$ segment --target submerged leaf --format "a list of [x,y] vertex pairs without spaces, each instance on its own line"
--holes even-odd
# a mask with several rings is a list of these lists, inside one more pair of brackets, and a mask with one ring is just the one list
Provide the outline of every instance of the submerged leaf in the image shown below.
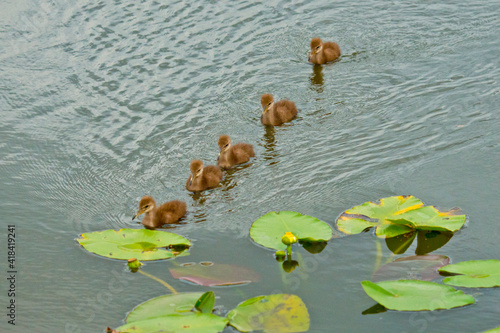
[[451,287],[432,282],[415,280],[399,280],[397,281],[383,281],[376,283],[369,281],[362,281],[361,284],[366,293],[373,299],[388,309],[402,311],[419,311],[443,309],[448,309],[473,304],[475,301],[473,297]]
[[243,332],[247,332],[257,330],[261,330],[272,333],[297,332],[304,332],[308,330],[310,322],[309,315],[306,307],[302,300],[296,295],[278,294],[273,295],[261,296],[252,298],[240,304],[234,309],[229,312],[227,316],[230,325]]
[[325,242],[331,239],[333,235],[331,227],[324,222],[316,218],[291,211],[282,211],[277,213],[273,212],[268,213],[256,220],[253,224],[250,230],[250,236],[255,242],[263,246],[277,250],[284,250],[288,247],[282,243],[282,237],[288,232],[292,233],[299,241],[304,240],[308,242]]
[[399,258],[390,263],[383,265],[374,274],[372,278],[372,282],[375,282],[387,280],[395,280],[408,279],[429,281],[439,277],[438,268],[448,264],[450,259],[446,256],[440,255],[428,255],[426,256],[412,256]]
[[234,265],[212,263],[211,265],[191,263],[193,264],[186,264],[169,269],[171,275],[175,278],[191,282],[199,285],[208,286],[221,286],[234,285],[254,282],[260,280],[260,276],[254,271],[248,268]]
[[142,261],[147,261],[171,258],[175,255],[170,251],[167,248],[173,245],[183,244],[189,246],[191,245],[190,241],[179,235],[167,232],[147,229],[122,229],[117,231],[113,230],[108,230],[97,232],[85,233],[81,235],[81,238],[75,239],[88,251],[109,258],[127,260],[131,258],[136,258]]
[[460,262],[456,264],[447,265],[439,269],[439,272],[451,274],[460,274],[462,275],[451,276],[444,279],[443,282],[450,285],[463,287],[476,288],[500,287],[500,260],[490,259],[492,260],[476,260]]

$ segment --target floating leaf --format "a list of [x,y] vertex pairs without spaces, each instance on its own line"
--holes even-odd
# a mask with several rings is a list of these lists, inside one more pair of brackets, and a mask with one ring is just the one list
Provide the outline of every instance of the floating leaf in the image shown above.
[[368,202],[345,211],[337,220],[337,226],[343,232],[349,234],[356,234],[373,227],[376,228],[375,232],[378,237],[384,237],[389,238],[413,232],[416,230],[434,230],[452,232],[459,230],[464,224],[466,220],[466,215],[459,215],[457,211],[441,212],[432,206],[424,206],[422,201],[412,196],[394,196],[381,199],[379,203]]
[[284,332],[303,332],[308,331],[310,322],[309,315],[306,307],[302,300],[296,295],[276,294],[275,295],[261,296],[250,299],[240,304],[234,309],[228,313],[227,317],[230,325],[243,332],[247,332],[257,330],[262,330],[265,332],[279,333]]
[[367,294],[373,299],[385,307],[391,310],[406,311],[420,311],[442,309],[448,309],[472,304],[475,302],[473,297],[451,287],[432,282],[415,280],[400,280],[396,281],[383,281],[376,283],[369,281],[362,281],[361,284]]
[[493,260],[480,260],[466,261],[455,264],[448,265],[439,269],[439,272],[451,274],[462,274],[460,275],[447,277],[443,281],[444,283],[455,286],[475,288],[500,287],[500,260],[491,259]]
[[381,266],[373,276],[372,278],[372,282],[376,282],[386,280],[391,280],[410,279],[430,281],[439,277],[438,268],[448,264],[450,259],[446,256],[440,255],[428,255],[426,256],[412,256],[399,258],[388,264]]
[[500,333],[500,326],[496,328],[493,328],[493,329],[483,332],[486,333]]
[[457,214],[457,211],[441,212],[432,206],[427,206],[412,210],[411,210],[393,217],[389,217],[388,220],[396,224],[398,220],[402,220],[406,222],[411,222],[415,229],[424,230],[433,230],[455,232],[462,228],[466,220],[466,216]]
[[170,273],[174,278],[188,281],[199,285],[208,286],[220,286],[235,285],[253,282],[260,280],[260,276],[255,272],[245,267],[226,264],[222,264],[212,263],[208,264],[204,263],[197,264],[193,263],[189,263],[170,269]]
[[394,224],[388,221],[387,218],[401,214],[411,210],[419,208],[423,206],[423,202],[412,196],[394,196],[381,199],[379,203],[367,202],[361,205],[352,208],[344,212],[337,220],[337,225],[342,232],[349,234],[356,234],[361,232],[368,228],[375,227],[377,236],[386,237],[393,237],[411,232],[412,228],[408,226],[399,224]]
[[143,229],[122,229],[117,231],[113,230],[107,230],[98,232],[84,233],[76,240],[88,251],[109,258],[126,260],[133,258],[144,261],[164,259],[174,257],[173,253],[167,249],[171,246],[181,244],[191,246],[190,241],[183,237],[172,233],[162,231]]
[[153,298],[135,307],[127,316],[126,321],[128,323],[150,319],[157,317],[173,314],[180,314],[188,312],[192,310],[196,303],[203,294],[202,292],[197,292],[193,293],[181,293],[173,295],[166,295]]
[[324,222],[316,218],[291,211],[282,211],[277,213],[273,212],[268,213],[256,220],[253,224],[250,230],[250,236],[255,242],[263,246],[277,250],[284,250],[288,247],[281,241],[283,236],[288,232],[292,233],[299,241],[316,242],[325,242],[331,239],[333,234],[330,226]]
[[197,301],[195,305],[194,308],[202,313],[212,313],[213,307],[214,309],[215,299],[215,295],[213,291],[208,291],[210,292],[205,292]]
[[196,333],[212,333],[221,332],[227,324],[227,320],[228,319],[211,314],[200,313],[190,312],[192,313],[180,314],[174,314],[128,323],[115,329],[117,333],[152,333],[156,332],[183,333],[187,332]]

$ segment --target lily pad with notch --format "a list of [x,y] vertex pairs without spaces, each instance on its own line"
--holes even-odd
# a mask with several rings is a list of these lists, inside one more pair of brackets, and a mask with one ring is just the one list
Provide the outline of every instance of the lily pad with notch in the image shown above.
[[150,299],[136,306],[127,316],[126,321],[128,323],[136,322],[172,314],[184,314],[191,311],[204,293],[202,292],[194,292],[192,293],[181,293],[173,295],[164,295]]
[[[286,250],[287,246],[282,241],[282,237],[288,232],[292,233],[300,242],[309,244],[318,243],[325,243],[332,238],[333,232],[330,226],[317,218],[291,211],[282,211],[278,212],[270,212],[264,215],[255,221],[250,229],[250,236],[255,242],[265,247],[277,250]],[[312,251],[316,251],[322,246],[326,246],[326,243],[315,249],[311,244]]]
[[[123,333],[143,333],[158,332],[181,333],[213,333],[222,332],[227,325],[227,319],[213,314],[194,312],[182,314],[172,314],[134,322],[123,325],[110,332]],[[168,327],[168,331],[164,330]]]
[[[115,259],[127,260],[131,258],[136,258],[141,261],[147,261],[165,259],[171,258],[180,253],[177,251],[173,253],[170,249],[173,247],[180,247],[186,249],[191,246],[191,242],[187,239],[179,235],[169,232],[145,229],[121,229],[119,230],[108,230],[81,234],[76,240],[88,251],[104,257]],[[185,255],[189,253],[185,251],[181,254]]]
[[273,294],[275,295],[261,296],[252,298],[240,304],[234,309],[230,311],[227,315],[230,325],[243,332],[248,332],[258,330],[275,333],[294,332],[303,332],[308,331],[310,323],[309,314],[305,305],[301,299],[296,295],[282,294]]
[[442,212],[431,206],[425,206],[421,200],[411,196],[394,196],[380,199],[379,203],[368,202],[345,211],[337,220],[337,225],[340,230],[347,234],[357,234],[371,228],[375,228],[375,233],[378,237],[385,238],[389,238],[411,233],[418,230],[454,232],[462,228],[466,220],[466,216],[460,214],[458,210],[453,210],[446,212]]
[[475,301],[473,297],[464,293],[463,291],[457,290],[452,287],[428,281],[412,280],[398,280],[394,281],[383,281],[375,283],[370,281],[362,281],[361,284],[366,293],[374,300],[388,309],[400,311],[422,311],[442,309],[448,309],[473,304]]
[[165,295],[151,299],[135,307],[128,315],[126,319],[126,324],[119,327],[114,330],[108,329],[109,332],[119,333],[132,332],[161,332],[168,326],[168,332],[177,333],[177,332],[210,333],[221,332],[228,323],[228,319],[211,314],[215,299],[214,293],[210,291],[205,293],[183,293],[171,295]]
[[500,287],[500,260],[490,259],[492,260],[476,260],[460,262],[455,264],[448,265],[440,268],[439,272],[446,274],[459,274],[447,277],[442,282],[446,284],[455,286],[473,288],[479,288]]

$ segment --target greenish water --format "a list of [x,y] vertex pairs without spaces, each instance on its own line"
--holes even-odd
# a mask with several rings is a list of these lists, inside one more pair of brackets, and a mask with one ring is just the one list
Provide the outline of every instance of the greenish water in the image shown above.
[[[93,256],[81,249],[74,240],[82,232],[140,226],[131,221],[140,198],[147,193],[160,201],[179,199],[187,201],[189,213],[184,224],[171,230],[193,240],[191,255],[176,261],[211,261],[248,266],[261,275],[260,282],[232,288],[215,288],[219,304],[229,311],[243,299],[281,291],[302,297],[311,315],[311,332],[476,332],[500,326],[500,289],[468,290],[478,300],[476,305],[453,310],[424,313],[387,312],[374,315],[360,315],[375,303],[364,292],[358,282],[370,278],[376,261],[376,239],[371,233],[334,239],[322,253],[314,256],[300,250],[304,263],[284,278],[271,252],[253,244],[247,235],[252,221],[271,210],[293,210],[314,216],[332,225],[339,214],[351,206],[390,195],[409,194],[444,208],[460,207],[469,217],[468,226],[435,253],[449,256],[453,262],[475,259],[499,258],[500,138],[499,66],[500,34],[498,1],[457,2],[321,1],[230,1],[170,1],[10,1],[4,1],[0,13],[0,157],[2,244],[7,240],[6,225],[16,224],[17,238],[16,327],[9,326],[3,313],[0,328],[11,332],[102,332],[106,326],[119,327],[127,312],[139,303],[168,291],[161,285],[141,275],[125,272],[123,263]],[[235,142],[253,143],[257,156],[251,164],[228,173],[221,187],[194,197],[184,187],[192,158],[214,163],[217,156],[217,138],[228,133]],[[260,94],[269,92],[294,101],[300,110],[298,120],[272,131],[260,125]],[[317,36],[338,42],[344,54],[339,62],[316,69],[306,63],[310,39]],[[144,270],[170,282],[179,291],[209,290],[169,278],[170,261],[147,264]],[[5,245],[0,249],[1,305],[4,310],[8,300],[5,281],[7,254]],[[391,253],[383,246],[385,258]]]

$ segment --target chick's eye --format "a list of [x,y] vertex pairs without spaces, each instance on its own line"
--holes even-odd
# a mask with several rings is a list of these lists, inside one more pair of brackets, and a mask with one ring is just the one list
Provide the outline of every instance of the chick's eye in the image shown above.
[[320,47],[321,46],[317,46],[316,49],[319,49]]

